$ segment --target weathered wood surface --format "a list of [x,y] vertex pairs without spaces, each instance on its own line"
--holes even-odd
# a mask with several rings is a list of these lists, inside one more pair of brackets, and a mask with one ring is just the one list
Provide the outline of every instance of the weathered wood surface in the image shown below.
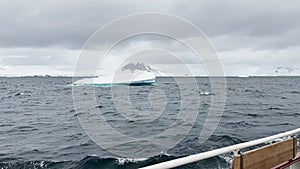
[[[289,160],[293,158],[296,153],[297,149],[296,140],[295,142],[294,138],[291,138],[284,141],[269,145],[256,149],[243,153],[242,157],[242,159],[240,155],[235,156],[232,163],[232,169],[269,169]],[[242,160],[242,166],[241,163],[241,158]]]

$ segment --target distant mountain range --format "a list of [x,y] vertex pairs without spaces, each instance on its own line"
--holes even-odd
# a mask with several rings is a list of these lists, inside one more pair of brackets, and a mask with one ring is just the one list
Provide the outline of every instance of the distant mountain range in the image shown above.
[[287,74],[300,73],[300,69],[299,68],[295,68],[283,67],[277,67],[277,70],[276,68],[275,73],[280,74]]
[[255,73],[256,75],[261,76],[300,76],[300,68],[288,67],[278,66],[280,67],[276,67],[272,69],[266,70],[261,70]]
[[[126,71],[133,72],[136,70],[142,70],[155,72],[156,76],[162,77],[173,76],[194,76],[186,69],[178,68],[175,64],[167,65],[149,65],[142,63],[136,62],[138,63],[128,63],[122,67],[121,66],[121,71]],[[73,77],[73,71],[65,71],[46,69],[38,69],[40,68],[29,70],[25,69],[25,70],[13,68],[8,68],[0,66],[0,76],[5,77],[9,77],[32,76],[53,76],[55,77],[66,76]],[[266,67],[261,68],[255,72],[250,74],[240,75],[237,74],[232,76],[248,77],[251,76],[300,76],[300,67],[281,66],[273,67]],[[202,72],[193,74],[199,76],[207,76]],[[197,67],[193,69],[198,70]],[[82,77],[89,76],[86,75]],[[34,70],[39,70],[37,71]],[[232,75],[227,75],[230,76]]]

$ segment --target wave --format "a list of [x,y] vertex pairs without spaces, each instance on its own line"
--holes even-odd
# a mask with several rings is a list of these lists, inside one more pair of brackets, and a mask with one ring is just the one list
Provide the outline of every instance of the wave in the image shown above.
[[[97,156],[91,155],[92,156],[87,156],[83,159],[79,161],[46,161],[42,160],[32,161],[13,160],[7,161],[0,160],[0,169],[63,169],[100,169],[98,168],[105,169],[136,169],[147,166],[174,159],[177,157],[163,153],[156,156],[149,158],[102,158]],[[221,163],[221,166],[228,165],[233,157],[224,155],[217,157],[212,161],[218,160],[216,168],[219,168]],[[208,161],[204,161],[197,163],[186,165],[188,166],[178,167],[181,169],[190,168],[188,169],[195,168],[202,168],[202,167],[206,168],[206,163],[212,163]]]
[[100,169],[98,168],[105,169],[132,169],[150,165],[169,160],[176,158],[165,154],[161,154],[156,156],[147,159],[147,158],[136,159],[132,158],[101,158],[97,156],[88,156],[83,159],[79,161],[46,161],[42,160],[32,161],[12,160],[8,161],[0,162],[0,168],[3,169],[59,169],[63,168],[70,169]]
[[289,93],[294,94],[300,94],[300,91],[292,91]]
[[269,110],[284,110],[282,108],[276,107],[270,107]]
[[214,93],[205,91],[201,91],[199,92],[200,96],[207,96],[214,95]]

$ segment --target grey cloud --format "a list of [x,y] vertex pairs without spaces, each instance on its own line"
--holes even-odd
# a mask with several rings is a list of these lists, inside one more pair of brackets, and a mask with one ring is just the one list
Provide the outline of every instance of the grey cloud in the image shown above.
[[[211,38],[223,35],[229,35],[231,39],[238,40],[243,38],[255,41],[255,45],[265,47],[264,40],[266,38],[274,40],[273,43],[268,44],[267,47],[280,48],[283,41],[286,43],[285,46],[293,45],[299,42],[299,36],[295,39],[290,35],[300,31],[298,19],[300,15],[300,4],[296,0],[280,1],[279,0],[267,1],[252,0],[246,1],[233,0],[223,1],[186,1],[182,0],[176,1],[151,1],[129,0],[122,2],[113,0],[111,1],[99,1],[93,0],[81,1],[73,0],[55,1],[47,0],[43,1],[33,0],[25,1],[9,0],[1,1],[0,10],[0,20],[1,24],[0,35],[0,47],[57,47],[75,49],[80,49],[88,38],[99,28],[110,21],[119,17],[137,12],[154,11],[171,13],[185,18],[195,24],[207,34]],[[131,28],[139,27],[138,23],[130,23]],[[149,23],[150,26],[156,23]],[[241,46],[234,46],[238,48]]]
[[[172,11],[175,15],[181,9],[187,8],[185,10],[181,10],[180,16],[181,16],[193,22],[208,35],[208,37],[213,39],[224,36],[228,36],[227,43],[222,42],[219,48],[223,50],[233,50],[246,47],[261,49],[270,48],[287,48],[285,47],[300,45],[300,39],[299,35],[300,29],[300,24],[298,21],[298,16],[300,16],[300,3],[295,0],[284,1],[277,0],[267,1],[251,0],[247,1],[231,0],[226,1],[201,1],[191,5],[188,3],[182,1],[174,6]],[[231,43],[235,44],[230,48],[225,48]]]
[[19,65],[47,65],[51,66],[56,65],[74,65],[79,54],[79,51],[74,50],[56,49],[36,48],[32,49],[28,48],[18,48],[10,49],[12,48],[6,49],[0,48],[0,65],[4,65],[4,66],[8,65],[12,66]]
[[[124,1],[110,0],[99,1],[95,0],[80,1],[76,0],[63,0],[59,1],[47,0],[29,0],[25,1],[11,0],[1,0],[0,5],[0,65],[70,65],[74,65],[81,49],[88,38],[98,29],[114,19],[137,12],[163,12],[173,14],[186,19],[200,28],[211,40],[227,65],[249,65],[249,70],[255,67],[260,67],[284,64],[285,65],[296,65],[299,61],[298,53],[300,52],[300,23],[298,19],[300,15],[300,3],[296,0],[289,0],[285,1],[277,0],[268,1],[252,0],[201,1],[195,0],[188,1],[182,0],[151,1],[141,0],[128,0]],[[151,39],[143,37],[132,40],[137,46],[141,43],[146,42],[152,43],[156,47],[167,48],[188,60],[187,54],[184,48],[178,48],[176,44],[164,39]],[[148,25],[139,25],[139,23],[127,23],[126,28],[137,29],[142,26],[157,26],[156,22],[149,21]],[[123,27],[110,34],[106,34],[108,42],[117,36],[116,31],[122,31]],[[164,55],[157,54],[150,62],[159,62]],[[120,46],[119,55],[128,46]],[[172,59],[163,62],[173,63]],[[145,54],[145,58],[150,58],[149,54]],[[177,28],[174,24],[169,26]],[[193,33],[188,35],[193,37]],[[274,55],[273,59],[269,58]]]
[[284,66],[299,67],[300,65],[298,54],[300,52],[300,48],[298,48],[292,47],[294,48],[290,48],[281,50],[259,50],[245,49],[234,51],[228,51],[220,52],[219,54],[221,57],[222,62],[224,65],[231,66],[241,65],[253,67],[275,67]]
[[263,37],[257,36],[237,36],[230,34],[226,34],[218,36],[211,38],[211,39],[213,43],[219,51],[230,50],[235,50],[243,48],[251,48],[255,50],[274,50],[279,49],[277,50],[286,49],[292,47],[299,47],[300,49],[300,26],[293,29],[291,29],[281,34],[275,34],[277,35]]
[[183,53],[188,55],[181,55],[179,56],[174,53],[170,53],[169,51],[158,49],[150,49],[148,50],[143,51],[134,54],[128,58],[128,62],[133,62],[131,63],[140,62],[147,64],[189,64],[198,63],[194,61],[197,60],[189,55],[191,55],[191,53]]
[[214,36],[222,34],[231,34],[253,36],[268,36],[280,34],[299,25],[297,16],[300,16],[300,4],[295,0],[284,1],[276,0],[268,1],[250,0],[246,1],[234,0],[230,0],[226,1],[200,1],[196,2],[192,5],[183,1],[175,5],[173,12],[175,15],[180,9],[187,8],[187,10],[182,10],[180,15],[190,20],[206,32],[209,36]]
[[17,57],[6,57],[2,59],[2,65],[56,65],[65,64],[63,57],[44,56],[43,56],[21,56]]
[[103,1],[89,0],[85,1],[73,0],[56,1],[48,0],[43,1],[31,0],[27,1],[7,0],[0,3],[0,20],[1,24],[0,35],[1,38],[0,43],[0,47],[58,47],[76,49],[80,49],[88,38],[100,27],[114,19],[136,12],[148,10],[148,6],[151,10],[159,8],[150,2],[142,1],[131,1],[122,2],[113,0],[111,1]]

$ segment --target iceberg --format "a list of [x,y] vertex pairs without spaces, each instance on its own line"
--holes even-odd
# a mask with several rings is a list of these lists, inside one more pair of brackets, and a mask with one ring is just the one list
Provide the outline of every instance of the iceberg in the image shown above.
[[141,63],[137,63],[135,68],[134,64],[130,63],[130,64],[124,66],[121,70],[114,74],[110,75],[106,75],[100,76],[93,78],[84,78],[74,82],[73,85],[80,86],[85,85],[102,86],[123,85],[151,85],[155,83],[156,77],[155,72],[152,71],[150,67],[146,67],[145,65]]

